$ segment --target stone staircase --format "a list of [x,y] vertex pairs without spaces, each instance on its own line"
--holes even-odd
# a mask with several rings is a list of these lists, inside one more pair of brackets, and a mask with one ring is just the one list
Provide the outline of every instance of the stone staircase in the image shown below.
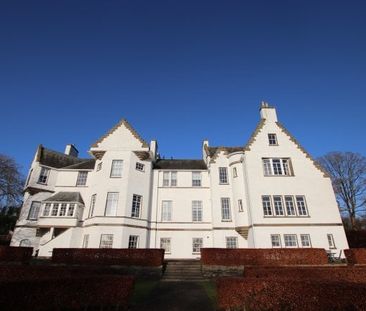
[[202,275],[201,268],[201,264],[199,260],[170,260],[166,262],[166,266],[165,271],[162,278],[162,281],[203,281],[205,280]]

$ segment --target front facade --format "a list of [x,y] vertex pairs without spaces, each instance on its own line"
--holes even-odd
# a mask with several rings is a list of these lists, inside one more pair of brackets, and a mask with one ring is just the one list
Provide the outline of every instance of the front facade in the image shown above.
[[260,111],[261,119],[246,146],[230,147],[212,147],[204,140],[202,147],[203,160],[168,160],[159,158],[156,141],[147,144],[124,119],[90,147],[91,159],[77,158],[77,151],[73,145],[68,145],[64,154],[39,146],[31,166],[25,187],[24,202],[12,240],[12,246],[32,246],[39,256],[51,257],[53,248],[165,248],[165,258],[199,258],[201,247],[239,248],[308,247],[324,248],[337,255],[348,246],[330,179],[322,169],[278,121],[275,109],[262,102]]

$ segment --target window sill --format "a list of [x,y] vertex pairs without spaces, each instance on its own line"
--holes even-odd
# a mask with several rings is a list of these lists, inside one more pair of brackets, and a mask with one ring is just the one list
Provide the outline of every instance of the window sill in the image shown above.
[[223,222],[232,222],[231,218],[230,220],[220,220]]
[[47,183],[37,182],[37,184],[47,186]]
[[219,183],[219,185],[229,185],[228,181],[227,183]]

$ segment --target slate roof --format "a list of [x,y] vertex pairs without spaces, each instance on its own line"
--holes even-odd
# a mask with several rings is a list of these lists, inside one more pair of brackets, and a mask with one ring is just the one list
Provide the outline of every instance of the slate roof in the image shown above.
[[38,149],[37,158],[40,164],[51,167],[56,168],[80,169],[93,169],[95,165],[95,160],[91,159],[79,158],[61,153],[44,147],[41,144]]
[[84,204],[84,202],[80,193],[78,192],[59,192],[54,195],[43,201],[46,202],[77,202],[83,204]]
[[205,162],[203,160],[181,159],[173,159],[169,160],[165,159],[158,159],[154,164],[154,169],[164,169],[185,170],[207,170],[207,166]]

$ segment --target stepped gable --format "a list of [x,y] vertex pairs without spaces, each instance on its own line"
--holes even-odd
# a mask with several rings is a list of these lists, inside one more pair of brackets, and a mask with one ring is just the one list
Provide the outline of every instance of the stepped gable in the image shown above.
[[187,159],[172,159],[168,160],[164,159],[158,159],[154,164],[154,169],[167,169],[188,170],[207,170],[207,166],[206,164],[203,160]]
[[46,148],[40,145],[37,151],[37,161],[42,165],[43,165],[55,168],[81,169],[94,169],[95,160],[91,159],[79,158],[49,149]]
[[44,200],[44,202],[76,202],[80,203],[84,205],[84,202],[80,193],[81,192],[59,192]]

